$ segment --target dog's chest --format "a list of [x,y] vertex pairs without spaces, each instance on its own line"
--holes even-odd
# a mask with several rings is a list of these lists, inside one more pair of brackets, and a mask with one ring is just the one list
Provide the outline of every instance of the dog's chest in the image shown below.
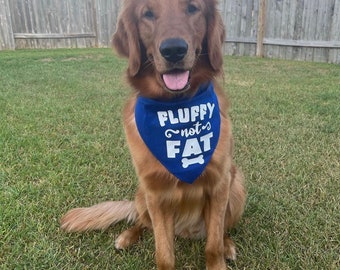
[[152,153],[168,171],[182,181],[189,183],[193,183],[202,173],[209,162],[213,154],[218,142],[220,130],[220,118],[218,101],[211,83],[207,89],[203,89],[199,94],[188,100],[180,100],[172,102],[161,102],[140,97],[136,100],[135,117],[137,127],[140,135],[146,145]]

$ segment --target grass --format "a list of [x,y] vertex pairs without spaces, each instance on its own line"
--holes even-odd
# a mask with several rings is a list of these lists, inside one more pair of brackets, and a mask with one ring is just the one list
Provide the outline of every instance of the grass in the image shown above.
[[[101,201],[115,199],[132,199],[137,183],[123,134],[121,119],[122,107],[130,92],[123,79],[127,61],[115,58],[110,50],[103,49],[0,52],[0,269],[155,269],[153,235],[148,232],[139,243],[127,251],[119,252],[114,249],[114,239],[127,225],[122,223],[104,232],[91,232],[83,234],[66,234],[59,229],[59,219],[69,208],[91,205]],[[231,233],[238,246],[238,261],[229,264],[230,269],[340,269],[340,237],[339,233],[340,213],[340,169],[339,162],[340,136],[340,65],[335,65],[250,58],[226,57],[224,85],[232,101],[231,115],[234,127],[236,160],[246,175],[248,194],[247,206],[242,222]],[[176,239],[177,269],[204,269],[204,240],[192,241]]]

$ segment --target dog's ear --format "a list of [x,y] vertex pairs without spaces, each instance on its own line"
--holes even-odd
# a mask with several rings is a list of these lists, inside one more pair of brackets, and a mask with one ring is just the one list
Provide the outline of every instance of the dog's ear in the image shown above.
[[135,17],[129,10],[126,6],[122,11],[119,17],[115,34],[113,35],[112,44],[114,48],[117,52],[120,55],[128,58],[128,74],[133,77],[137,74],[140,68],[141,62],[141,54],[139,41],[138,34],[137,25]]
[[220,14],[216,8],[216,4],[214,5],[210,3],[210,10],[208,11],[207,26],[208,24],[207,33],[207,47],[209,59],[211,65],[214,70],[218,72],[222,70],[221,69],[223,64],[223,52],[222,52],[225,36],[225,31],[223,22]]

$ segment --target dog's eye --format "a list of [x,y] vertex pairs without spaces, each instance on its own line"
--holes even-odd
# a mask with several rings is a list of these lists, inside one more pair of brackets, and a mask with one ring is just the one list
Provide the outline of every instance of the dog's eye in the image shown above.
[[143,16],[148,19],[151,20],[155,18],[155,16],[152,10],[147,10],[145,11]]
[[195,14],[198,10],[199,12],[199,8],[192,4],[189,4],[187,7],[187,13],[190,14]]

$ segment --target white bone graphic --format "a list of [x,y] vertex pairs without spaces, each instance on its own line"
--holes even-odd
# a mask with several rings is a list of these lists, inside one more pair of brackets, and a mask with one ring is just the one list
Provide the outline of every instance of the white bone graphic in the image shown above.
[[199,155],[198,157],[189,159],[190,158],[183,158],[182,161],[182,166],[183,168],[187,168],[191,165],[198,163],[199,164],[204,164],[204,162],[203,155]]

